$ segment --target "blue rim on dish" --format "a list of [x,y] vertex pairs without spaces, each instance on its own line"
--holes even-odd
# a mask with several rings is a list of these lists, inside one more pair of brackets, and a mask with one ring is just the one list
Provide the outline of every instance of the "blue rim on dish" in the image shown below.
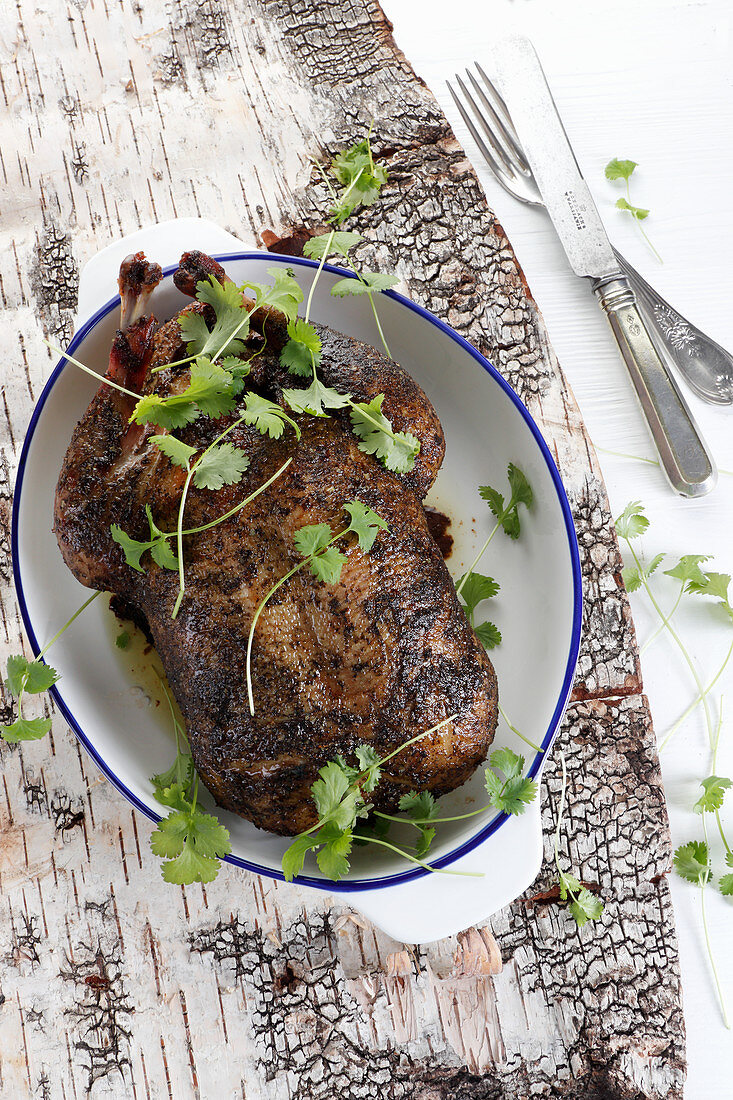
[[[389,290],[382,292],[417,314],[448,336],[472,357],[496,382],[513,403],[529,428],[548,467],[562,510],[571,559],[574,603],[570,647],[560,694],[546,733],[528,771],[530,778],[537,775],[555,736],[569,698],[579,653],[582,611],[582,589],[580,559],[574,524],[568,500],[558,471],[549,450],[537,426],[521,400],[495,367],[467,341],[437,317],[397,292]],[[69,360],[62,358],[54,369],[35,406],[27,430],[17,470],[12,517],[11,544],[14,577],[19,607],[28,639],[35,657],[41,650],[31,623],[24,594],[18,556],[19,509],[23,479],[29,450],[41,411],[56,382]],[[405,883],[432,873],[420,867],[378,878],[348,880],[341,883],[300,874],[293,882],[334,893],[362,892]],[[162,818],[132,793],[100,756],[65,702],[58,687],[54,685],[50,691],[59,709],[89,754],[106,777],[138,810],[154,822],[159,822]],[[501,812],[475,835],[455,849],[431,863],[441,869],[472,851],[494,833],[510,816]],[[298,257],[282,257],[271,253],[245,252],[218,254],[215,258],[222,263],[245,260],[264,261],[311,268],[320,267],[317,262]],[[71,355],[98,323],[119,305],[119,297],[115,297],[95,312],[74,335],[67,350]],[[229,854],[224,861],[252,872],[285,881],[282,872]],[[325,263],[322,269],[341,277],[356,278],[353,273]],[[178,268],[177,264],[164,269],[163,276],[168,277]]]

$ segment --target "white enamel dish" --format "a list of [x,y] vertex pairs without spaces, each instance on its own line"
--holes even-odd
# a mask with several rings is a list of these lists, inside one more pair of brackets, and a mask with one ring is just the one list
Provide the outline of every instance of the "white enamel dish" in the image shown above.
[[[479,568],[500,580],[501,594],[484,607],[502,631],[503,643],[491,653],[498,675],[502,706],[514,725],[545,750],[535,754],[501,721],[494,746],[507,745],[526,756],[529,774],[539,777],[571,689],[580,640],[581,584],[577,544],[568,503],[551,456],[527,410],[491,365],[445,324],[397,294],[379,295],[379,315],[394,358],[409,370],[429,395],[443,423],[447,441],[446,460],[428,500],[450,516],[455,545],[447,566],[458,578],[490,530],[494,519],[476,491],[479,483],[505,487],[508,461],[523,468],[533,487],[536,504],[524,523],[522,538],[514,544],[498,532]],[[539,869],[542,851],[538,797],[522,817],[510,818],[492,811],[441,827],[429,859],[436,867],[482,873],[482,878],[428,873],[377,847],[354,849],[350,876],[336,884],[322,877],[311,860],[299,883],[340,895],[398,940],[424,942],[457,932],[509,903],[530,884]],[[173,740],[165,707],[150,704],[151,686],[127,653],[114,647],[115,626],[105,600],[100,598],[75,623],[48,656],[62,678],[52,691],[65,717],[105,775],[141,812],[158,821],[161,807],[153,798],[149,776],[170,766]],[[55,368],[34,410],[20,461],[13,517],[13,554],[17,592],[26,629],[35,653],[83,601],[85,592],[65,567],[51,529],[55,482],[73,428],[97,387],[93,380],[63,359]],[[82,274],[79,318],[70,353],[102,374],[117,323],[116,273],[122,255],[139,249],[170,269],[153,296],[152,309],[163,320],[185,304],[170,275],[181,252],[195,246],[216,254],[234,281],[266,281],[268,267],[291,267],[307,295],[315,266],[306,261],[244,251],[236,239],[210,223],[192,219],[151,227],[115,244],[93,259]],[[314,294],[312,317],[379,347],[379,340],[367,298],[333,299],[328,291],[342,271],[326,268]],[[280,879],[280,860],[288,841],[259,830],[238,817],[218,811],[231,833],[233,851],[228,862]],[[444,816],[457,815],[486,804],[482,768],[467,785],[440,800]]]

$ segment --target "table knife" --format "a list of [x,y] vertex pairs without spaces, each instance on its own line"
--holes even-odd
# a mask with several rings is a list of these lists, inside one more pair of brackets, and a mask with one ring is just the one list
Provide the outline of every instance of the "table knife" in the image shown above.
[[495,47],[495,70],[501,91],[545,205],[575,274],[589,279],[596,296],[606,315],[633,383],[665,473],[675,491],[686,497],[701,497],[713,489],[717,480],[716,466],[676,382],[654,348],[627,277],[621,271],[589,189],[581,173],[532,42],[524,36],[510,36]]

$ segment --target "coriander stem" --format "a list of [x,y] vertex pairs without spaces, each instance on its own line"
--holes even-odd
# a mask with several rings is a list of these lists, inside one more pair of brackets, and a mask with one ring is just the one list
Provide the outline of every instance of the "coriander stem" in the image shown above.
[[704,879],[699,878],[701,907],[705,939],[710,963],[717,991],[724,1024],[726,1028],[730,1030],[730,1025],[727,1014],[726,1004],[715,961],[707,921],[705,903],[705,891],[711,876],[709,864],[710,854],[705,814],[703,812],[702,816],[706,850],[708,854],[708,864]]
[[562,874],[559,859],[559,844],[561,824],[564,812],[567,784],[567,772],[564,752],[560,751],[560,756],[562,772],[562,778],[560,799],[554,841],[554,857],[557,870],[559,874]]
[[44,343],[55,353],[104,384],[138,401],[141,395],[125,388],[122,386],[99,374],[79,361],[75,358],[44,339]]
[[499,528],[501,521],[505,513],[502,513],[502,517],[499,518],[495,526],[474,559],[469,569],[464,574],[456,589],[456,596],[460,594],[468,578],[473,572],[493,538]]
[[38,654],[33,663],[38,662],[57,640],[75,620],[86,608],[91,603],[102,594],[101,591],[95,591],[74,613],[69,619],[44,647]]
[[306,325],[309,321],[310,311],[315,288],[325,264],[327,256],[330,250],[336,230],[332,229],[320,260],[320,262],[311,285],[306,305],[306,309],[304,318]]
[[167,362],[151,369],[151,373],[158,373],[170,368],[181,365],[184,365],[195,360],[199,355],[192,355],[185,358],[171,362]]
[[[673,736],[687,718],[700,704],[703,700],[703,695],[701,692],[686,709],[683,713],[676,721],[659,745],[659,752],[664,750]],[[704,691],[704,695],[707,696],[723,673],[733,653],[733,641],[724,660],[717,672]]]
[[[225,521],[252,502],[255,498],[271,485],[285,470],[292,462],[294,458],[290,457],[286,461],[272,476],[244,500],[236,505],[223,515],[201,526],[184,530],[182,535],[188,535],[201,533],[214,527]],[[174,537],[176,533],[166,534],[166,537]]]
[[271,587],[259,605],[255,613],[250,629],[248,640],[246,660],[246,674],[249,710],[251,717],[255,714],[251,677],[251,653],[255,629],[260,616],[271,596],[296,573],[305,566],[309,559],[304,559],[291,569]]
[[431,824],[438,822],[447,822],[461,820],[482,814],[493,808],[490,803],[476,810],[461,815],[423,819],[415,819],[390,815],[381,812],[376,810],[372,811],[375,816],[402,824],[407,824],[419,827],[420,825]]
[[509,728],[524,742],[539,753],[543,753],[544,751],[541,746],[537,745],[524,735],[512,724],[498,701],[496,702],[501,716]]
[[304,558],[273,585],[260,603],[255,613],[250,629],[248,640],[246,662],[246,675],[249,707],[251,716],[255,714],[251,676],[251,652],[256,625],[265,606],[273,594],[289,579],[296,573],[338,540],[348,533],[350,528],[346,528],[331,538],[329,542]]
[[457,712],[454,713],[428,729],[416,735],[409,739],[378,762],[379,768],[407,747],[426,736],[437,731],[457,717]]
[[692,659],[674,627],[664,615],[658,603],[644,574],[644,570],[631,542],[629,539],[625,539],[638,570],[645,590],[655,610],[678,647],[692,675],[702,700],[705,713],[709,744],[712,749],[713,741],[713,730],[707,697],[696,667]]
[[429,864],[393,845],[383,840],[364,836],[358,836],[358,838],[368,843],[377,844],[391,850],[401,856],[433,873],[439,873],[465,877],[484,877],[484,873],[451,870],[442,868],[437,868]]
[[[643,228],[641,220],[632,209],[632,217],[637,224],[642,235],[648,245],[660,263],[664,262],[661,256],[653,244]],[[630,192],[629,180],[627,176],[625,181],[627,193],[627,200],[630,206],[632,206]]]
[[668,621],[670,621],[677,609],[684,593],[685,585],[685,581],[682,581],[676,600],[672,608],[663,621],[642,645],[639,652],[641,656],[664,629]]

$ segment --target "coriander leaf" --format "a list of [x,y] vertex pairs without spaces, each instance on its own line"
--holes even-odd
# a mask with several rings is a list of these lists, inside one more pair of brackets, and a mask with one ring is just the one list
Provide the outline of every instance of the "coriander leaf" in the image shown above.
[[187,835],[181,854],[171,860],[165,861],[162,865],[162,878],[168,883],[180,885],[192,884],[196,882],[205,883],[213,881],[218,875],[221,864],[217,858],[206,856],[200,853],[193,838]]
[[156,564],[162,568],[174,571],[178,570],[178,560],[168,540],[163,537],[153,541],[150,547],[151,556]]
[[376,787],[381,776],[380,761],[379,754],[369,745],[363,744],[356,747],[355,754],[360,766],[360,772],[356,774],[366,773],[365,777],[359,782],[362,790],[367,793],[371,793]]
[[359,546],[364,553],[370,552],[379,530],[388,530],[388,523],[378,514],[359,500],[356,499],[345,504],[344,509],[350,517],[350,522],[347,532],[356,534]]
[[175,437],[169,434],[163,435],[155,435],[150,437],[150,442],[154,443],[163,454],[174,464],[187,470],[190,460],[196,452],[196,448],[187,445]]
[[0,734],[7,742],[14,743],[21,741],[40,739],[51,730],[51,720],[46,718],[26,719],[20,717],[8,725],[0,725]]
[[[491,753],[490,764],[485,773],[485,784],[492,806],[509,814],[519,814],[524,812],[526,805],[534,799],[537,793],[537,785],[531,778],[522,776],[525,759],[506,747]],[[503,772],[504,776],[503,780],[496,774],[497,770]]]
[[516,466],[509,462],[507,474],[511,490],[511,498],[510,507],[520,503],[529,508],[533,506],[533,492],[529,483],[523,472]]
[[320,552],[308,562],[308,568],[312,575],[327,584],[336,584],[340,579],[343,566],[347,559],[345,554],[333,547]]
[[473,571],[466,576],[460,578],[457,587],[463,586],[461,590],[461,596],[465,603],[469,615],[473,613],[477,605],[483,601],[494,597],[500,589],[500,584],[490,577]]
[[195,403],[204,414],[216,419],[232,411],[235,404],[235,397],[240,388],[232,375],[218,364],[206,358],[200,357],[192,364],[189,385],[182,395]]
[[190,753],[178,752],[172,765],[166,772],[154,774],[151,779],[155,792],[161,791],[176,784],[186,787],[190,786],[194,774],[193,761]]
[[559,890],[561,901],[567,901],[569,896],[577,892],[582,888],[579,880],[571,874],[559,871]]
[[215,816],[197,809],[193,814],[191,831],[190,835],[194,838],[197,850],[203,855],[219,858],[231,852],[230,836],[226,827],[220,823]]
[[382,461],[386,468],[397,473],[407,473],[412,469],[416,457],[420,450],[420,443],[412,433],[401,432],[395,433],[390,420],[382,413],[383,394],[379,394],[370,402],[353,403],[350,415],[354,432],[360,440],[359,449],[368,454],[373,454]]
[[529,510],[533,503],[533,493],[530,485],[524,473],[512,463],[508,463],[507,476],[511,490],[509,501],[505,504],[504,495],[491,486],[479,486],[479,495],[488,503],[491,510],[507,536],[513,539],[518,539],[521,532],[521,526],[518,509],[520,504],[524,504]]
[[133,539],[123,530],[116,524],[112,524],[110,527],[111,538],[122,548],[127,565],[139,572],[144,572],[140,563],[142,555],[152,546],[152,541],[143,542]]
[[351,828],[341,831],[329,824],[319,829],[318,838],[324,844],[317,854],[317,862],[320,869],[328,878],[337,881],[345,875],[349,869],[348,857],[352,846],[352,835]]
[[289,882],[302,871],[305,856],[309,850],[319,847],[321,842],[316,834],[299,835],[284,852],[281,862],[281,866],[285,880]]
[[31,694],[38,694],[46,691],[59,679],[59,675],[53,668],[42,661],[37,659],[28,664],[27,675],[24,687],[25,692]]
[[510,749],[505,747],[494,751],[490,757],[490,767],[501,770],[507,779],[521,776],[525,765],[525,759],[522,755],[518,755]]
[[151,848],[154,854],[164,858],[173,858],[182,852],[190,821],[190,811],[180,810],[170,814],[160,822],[151,835]]
[[361,234],[357,232],[341,231],[336,231],[332,234],[328,233],[310,239],[303,245],[303,253],[307,258],[320,259],[325,255],[338,254],[345,257],[353,246],[363,239]]
[[153,793],[157,801],[167,807],[184,812],[190,812],[191,807],[188,796],[189,785],[175,782],[167,786],[162,786],[155,789]]
[[184,313],[179,319],[182,338],[186,341],[189,355],[212,356],[224,348],[230,356],[242,353],[246,350],[243,342],[249,331],[249,314],[243,303],[241,290],[232,282],[221,283],[211,274],[208,279],[197,284],[196,295],[198,300],[212,306],[216,315],[215,325],[210,332],[203,317],[196,312]]
[[703,791],[693,807],[696,813],[712,812],[719,809],[723,803],[726,790],[730,788],[732,784],[730,778],[711,776],[700,781]]
[[358,296],[388,289],[400,282],[397,276],[381,273],[359,272],[357,278],[347,277],[341,279],[334,283],[331,289],[331,295],[337,297]]
[[647,218],[650,212],[649,209],[641,208],[633,205],[628,202],[626,198],[620,197],[616,202],[616,208],[630,212],[633,217],[638,220],[643,220]]
[[169,861],[162,865],[162,874],[165,881],[180,884],[212,881],[216,876],[220,867],[219,858],[231,852],[228,830],[212,816],[199,810],[175,810],[161,821],[151,837],[151,847],[154,853]]
[[719,884],[720,892],[724,895],[729,896],[733,895],[733,874],[727,874],[720,877]]
[[674,865],[678,873],[688,881],[702,886],[710,877],[708,846],[703,842],[692,841],[685,845],[678,847],[674,854]]
[[413,790],[401,797],[399,803],[399,809],[415,822],[424,822],[433,820],[438,814],[439,808],[434,797],[429,790],[418,792]]
[[340,225],[358,205],[372,205],[379,195],[381,188],[387,181],[387,173],[384,167],[374,163],[368,138],[364,138],[333,158],[330,171],[345,189],[332,211],[333,219]]
[[294,276],[292,270],[279,267],[267,268],[267,274],[273,276],[274,281],[272,286],[261,284],[245,282],[242,286],[242,290],[251,290],[255,292],[257,308],[273,309],[285,314],[289,321],[294,321],[297,316],[298,305],[303,301],[303,292]]
[[23,689],[23,679],[28,669],[29,661],[22,655],[10,655],[7,661],[7,678],[5,682],[6,688],[14,698],[18,699]]
[[331,761],[318,770],[319,778],[312,785],[311,792],[320,820],[323,824],[333,821],[337,828],[344,829],[350,827],[356,820],[358,792],[350,787],[349,777],[336,762]]
[[325,386],[318,378],[314,377],[310,386],[306,389],[283,389],[283,396],[289,407],[296,413],[306,413],[310,415],[322,417],[328,416],[323,407],[332,409],[344,407],[350,403],[349,395],[342,395],[336,389]]
[[436,834],[436,829],[434,826],[424,825],[420,827],[420,835],[415,850],[416,858],[423,858],[429,851]]
[[627,591],[631,593],[638,590],[641,587],[642,581],[639,571],[636,567],[626,566],[622,570],[622,578]]
[[572,900],[569,906],[569,910],[579,928],[583,927],[590,920],[598,920],[602,914],[604,905],[600,898],[582,885],[579,891]]
[[623,179],[628,181],[638,163],[630,160],[621,160],[614,158],[605,166],[605,175],[607,179],[612,180]]
[[665,558],[665,553],[658,553],[652,560],[646,570],[647,577],[653,574]]
[[224,441],[210,448],[203,456],[197,465],[193,478],[193,484],[198,488],[205,488],[216,491],[226,485],[238,483],[249,466],[250,459],[243,450],[226,441]]
[[322,345],[321,340],[314,326],[302,319],[297,319],[288,323],[287,331],[290,338],[280,353],[280,361],[293,374],[307,377],[320,364]]
[[649,520],[644,514],[643,505],[638,501],[630,502],[615,522],[617,534],[627,540],[632,540],[642,534],[649,527]]
[[131,639],[128,631],[122,630],[115,640],[115,643],[117,647],[123,650],[128,648]]
[[30,662],[22,655],[13,655],[8,658],[6,688],[17,700],[24,691],[30,694],[38,694],[46,691],[59,679],[59,675],[52,667],[37,659]]
[[664,571],[664,575],[678,579],[684,582],[688,582],[693,580],[704,585],[704,576],[699,567],[703,563],[711,559],[709,555],[684,555],[673,568]]
[[333,533],[328,523],[320,523],[302,526],[293,536],[293,541],[301,556],[305,558],[325,548],[331,540]]
[[502,637],[501,633],[494,623],[487,620],[473,627],[474,631],[479,640],[486,650],[490,650],[500,645],[502,641]]
[[695,578],[691,578],[687,586],[687,591],[692,593],[720,598],[724,603],[728,603],[728,590],[731,579],[730,575],[722,574],[714,572],[707,572],[703,574],[702,580]]
[[163,397],[157,394],[149,394],[140,398],[135,407],[129,421],[141,424],[152,424],[168,430],[174,430],[184,427],[197,419],[200,413],[194,402],[184,394]]
[[281,437],[286,423],[293,427],[296,433],[296,438],[300,438],[300,428],[291,419],[280,406],[266,398],[254,393],[249,393],[245,400],[245,410],[243,414],[243,419],[248,425],[255,426],[260,433],[274,439]]

